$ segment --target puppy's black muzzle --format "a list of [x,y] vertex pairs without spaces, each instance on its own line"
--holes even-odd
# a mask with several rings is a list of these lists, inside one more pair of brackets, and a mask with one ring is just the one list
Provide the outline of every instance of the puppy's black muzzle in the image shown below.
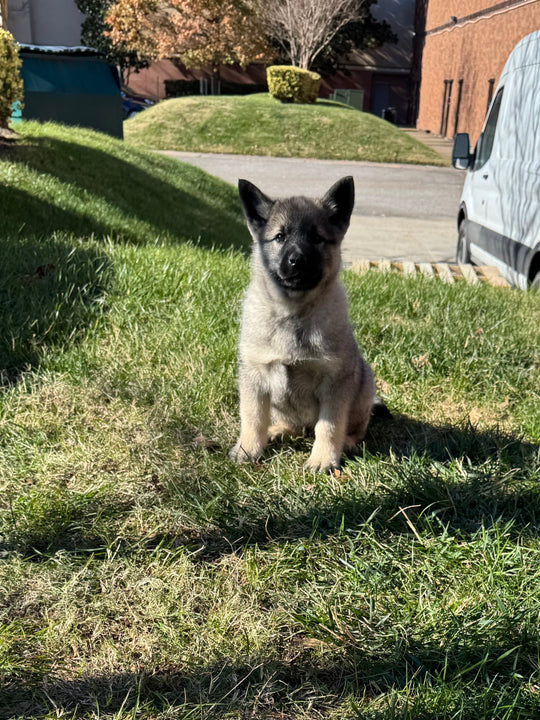
[[288,289],[302,291],[310,290],[317,286],[322,278],[323,272],[323,266],[322,259],[319,252],[313,246],[307,245],[294,244],[284,249],[279,265],[279,284]]

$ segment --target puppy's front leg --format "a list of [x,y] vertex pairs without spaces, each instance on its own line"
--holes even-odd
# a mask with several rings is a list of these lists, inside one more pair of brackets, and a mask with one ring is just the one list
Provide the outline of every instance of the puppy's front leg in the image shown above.
[[314,472],[322,471],[332,468],[339,468],[345,440],[348,421],[350,393],[347,386],[337,387],[333,384],[328,384],[323,390],[320,397],[320,404],[319,417],[315,427],[315,439],[311,454],[306,463],[306,468]]
[[241,429],[239,438],[236,444],[229,453],[230,458],[239,463],[255,460],[262,454],[266,445],[268,436],[268,430],[270,423],[270,395],[262,389],[260,381],[254,372],[242,371],[239,380],[240,402],[240,411]]

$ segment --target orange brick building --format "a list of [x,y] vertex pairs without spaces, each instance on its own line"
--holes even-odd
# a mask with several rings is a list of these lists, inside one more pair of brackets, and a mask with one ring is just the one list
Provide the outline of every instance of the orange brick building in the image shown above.
[[486,111],[507,58],[518,41],[526,35],[540,28],[540,0],[509,0],[496,2],[488,0],[427,0],[427,7],[423,50],[421,64],[421,81],[417,127],[452,138],[456,132],[469,132],[474,143],[481,130]]

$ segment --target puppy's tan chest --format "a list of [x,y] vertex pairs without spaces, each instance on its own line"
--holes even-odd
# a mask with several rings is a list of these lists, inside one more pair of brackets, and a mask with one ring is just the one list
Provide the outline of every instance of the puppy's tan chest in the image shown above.
[[328,370],[326,363],[319,360],[310,360],[289,365],[278,362],[272,363],[265,368],[266,381],[272,407],[290,418],[295,418],[294,422],[297,424],[314,423],[316,418],[318,410],[318,389],[324,381]]
[[320,328],[309,322],[304,322],[297,320],[287,320],[280,323],[275,323],[268,338],[268,344],[275,352],[276,360],[288,366],[298,366],[303,363],[316,363],[324,362],[332,353],[328,345],[326,337]]

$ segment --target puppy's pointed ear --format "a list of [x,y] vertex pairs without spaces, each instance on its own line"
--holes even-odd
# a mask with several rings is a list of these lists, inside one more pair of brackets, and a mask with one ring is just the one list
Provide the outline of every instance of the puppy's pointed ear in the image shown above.
[[354,181],[352,176],[347,176],[336,182],[326,194],[322,200],[322,205],[328,212],[330,222],[341,229],[346,230],[349,224],[354,204]]
[[241,179],[238,182],[239,193],[243,208],[250,230],[255,231],[259,231],[267,223],[274,202],[253,184],[247,180]]

